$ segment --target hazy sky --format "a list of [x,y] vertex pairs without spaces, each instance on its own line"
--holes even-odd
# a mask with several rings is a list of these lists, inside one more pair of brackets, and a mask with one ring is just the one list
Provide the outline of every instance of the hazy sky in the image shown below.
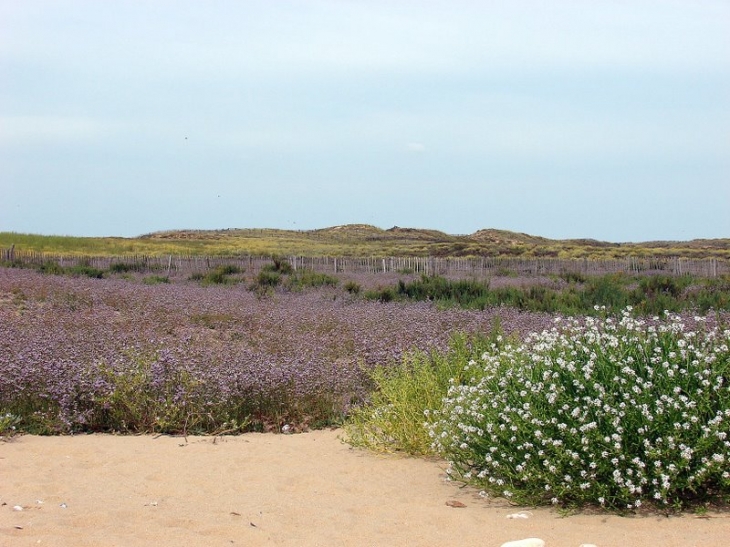
[[730,237],[730,3],[726,0],[467,1],[425,0],[297,1],[289,0],[0,0],[0,231],[93,236],[133,236],[159,230],[269,227],[304,230],[351,223],[439,229],[456,235],[497,227],[553,238],[590,237],[614,242]]

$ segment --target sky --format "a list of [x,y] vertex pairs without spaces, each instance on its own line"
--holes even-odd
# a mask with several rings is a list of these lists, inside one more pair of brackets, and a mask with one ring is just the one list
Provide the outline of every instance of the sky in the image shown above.
[[306,230],[353,223],[435,229],[459,235],[491,227],[557,239],[588,238],[617,242],[730,237],[730,3],[725,0],[533,0],[341,0],[0,0],[0,231],[53,235],[132,237],[156,231],[179,229],[269,228]]

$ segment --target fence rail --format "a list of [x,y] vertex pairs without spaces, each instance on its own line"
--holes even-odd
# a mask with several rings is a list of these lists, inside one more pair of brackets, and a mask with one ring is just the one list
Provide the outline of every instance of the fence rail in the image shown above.
[[[616,259],[569,259],[547,258],[485,257],[456,258],[424,257],[321,257],[291,256],[287,259],[294,269],[307,269],[330,273],[361,273],[410,272],[429,275],[488,277],[498,275],[518,275],[535,276],[568,273],[577,273],[585,275],[598,275],[610,273],[635,273],[677,275],[689,274],[701,277],[713,277],[730,274],[730,261],[715,258],[699,259],[672,257],[631,257]],[[255,273],[272,260],[269,256],[241,255],[232,257],[171,255],[163,256],[135,255],[107,256],[69,256],[17,249],[13,247],[0,250],[0,262],[9,263],[18,262],[31,265],[40,265],[46,262],[54,262],[63,267],[70,267],[82,264],[101,269],[109,269],[114,263],[134,264],[142,271],[189,273],[204,271],[226,264],[233,264]]]

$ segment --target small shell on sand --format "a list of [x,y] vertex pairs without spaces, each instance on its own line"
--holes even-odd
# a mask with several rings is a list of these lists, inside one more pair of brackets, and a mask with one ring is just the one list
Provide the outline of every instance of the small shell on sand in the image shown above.
[[522,540],[510,541],[502,544],[501,547],[545,547],[545,541],[541,539],[537,538],[527,538]]
[[508,519],[526,519],[528,518],[533,514],[528,511],[520,511],[520,512],[509,514],[505,517]]

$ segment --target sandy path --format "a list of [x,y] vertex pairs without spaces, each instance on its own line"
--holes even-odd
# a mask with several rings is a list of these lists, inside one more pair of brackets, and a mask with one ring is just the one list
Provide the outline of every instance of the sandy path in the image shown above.
[[[643,545],[717,547],[730,544],[730,519],[727,514],[712,514],[712,518],[647,516],[625,518],[609,515],[581,515],[564,518],[551,509],[532,510],[530,519],[506,519],[507,515],[520,510],[501,501],[482,500],[474,491],[444,481],[441,464],[422,460],[375,455],[349,448],[338,440],[339,431],[321,431],[299,435],[252,434],[214,439],[205,437],[173,438],[169,437],[88,435],[69,437],[22,436],[0,446],[0,546],[221,546],[240,545],[329,546],[499,546],[505,541],[534,536],[544,539],[549,547],[577,547],[582,543],[593,543],[601,547],[622,547]],[[445,504],[452,499],[464,503],[466,508],[453,508]]]

